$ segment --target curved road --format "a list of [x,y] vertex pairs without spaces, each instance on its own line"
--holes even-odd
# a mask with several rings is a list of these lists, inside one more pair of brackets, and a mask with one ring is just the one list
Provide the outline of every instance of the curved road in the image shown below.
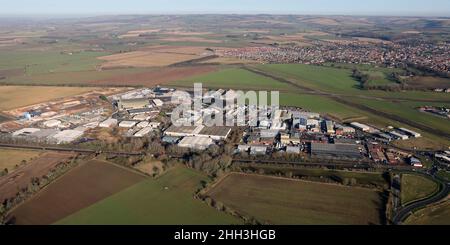
[[447,197],[450,193],[450,184],[445,181],[440,179],[435,176],[424,173],[420,173],[431,177],[440,184],[440,191],[434,195],[428,198],[416,201],[416,202],[411,203],[404,207],[400,208],[394,216],[393,218],[393,222],[395,225],[399,225],[403,223],[412,213],[415,210],[419,209],[424,208],[429,205],[437,202],[442,200]]

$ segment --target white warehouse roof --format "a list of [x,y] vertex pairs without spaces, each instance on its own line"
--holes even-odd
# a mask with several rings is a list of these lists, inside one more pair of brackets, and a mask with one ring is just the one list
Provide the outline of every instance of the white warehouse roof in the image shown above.
[[131,128],[135,126],[138,123],[134,121],[122,121],[119,125],[119,127],[127,128]]
[[75,140],[83,135],[84,133],[83,131],[73,130],[64,130],[54,135],[53,138],[56,139],[56,140],[58,144],[65,143],[69,143]]
[[213,140],[211,138],[201,137],[184,137],[178,144],[179,147],[190,148],[194,149],[203,150],[207,148],[211,145],[213,144]]

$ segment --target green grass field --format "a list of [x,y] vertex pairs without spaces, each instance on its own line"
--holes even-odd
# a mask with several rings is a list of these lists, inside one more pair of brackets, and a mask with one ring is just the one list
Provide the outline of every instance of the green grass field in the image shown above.
[[248,90],[290,90],[290,85],[278,82],[272,79],[247,71],[243,69],[235,68],[230,69],[226,69],[219,71],[200,76],[191,77],[180,81],[169,83],[169,85],[178,86],[187,86],[192,87],[193,83],[203,83],[203,87],[214,88],[226,88]]
[[[397,103],[386,101],[367,99],[350,99],[353,101],[367,106],[374,109],[396,115],[411,121],[450,133],[450,125],[449,120],[425,113],[419,111],[417,108],[421,103],[415,102],[399,102]],[[431,103],[425,103],[428,105],[434,105]],[[444,104],[438,104],[441,105],[446,105]]]
[[184,224],[240,224],[242,221],[234,217],[218,211],[193,197],[194,193],[200,186],[201,181],[205,181],[209,179],[199,172],[179,166],[172,169],[162,176],[157,179],[149,179],[139,183],[125,190],[115,194],[95,204],[61,220],[57,224],[156,224],[160,225],[171,224],[175,225]]
[[378,224],[382,223],[381,219],[383,206],[379,192],[369,189],[300,181],[263,176],[233,174],[228,176],[206,194],[220,202],[244,215],[255,218],[261,222],[267,222],[271,224],[310,224],[314,225],[321,224]]
[[70,54],[53,51],[2,51],[0,54],[0,70],[18,68],[24,69],[25,74],[30,76],[31,75],[51,73],[75,71],[95,70],[95,66],[101,63],[101,61],[95,58],[97,57],[109,54],[105,52],[88,52],[90,51],[74,52],[71,56]]
[[329,98],[317,95],[312,95],[289,93],[280,93],[280,105],[285,106],[294,106],[306,109],[312,111],[320,113],[328,114],[334,117],[344,120],[351,118],[365,117],[358,110],[336,102]]
[[30,85],[81,85],[88,84],[92,81],[101,80],[107,79],[112,77],[121,76],[129,74],[130,75],[146,71],[146,69],[142,68],[125,68],[121,69],[105,70],[99,71],[95,70],[77,71],[70,71],[64,72],[36,74],[31,76],[16,76],[5,79],[0,81],[0,83],[23,85],[23,84]]
[[338,93],[342,93],[346,92],[349,93],[359,89],[356,87],[357,83],[351,76],[351,71],[346,69],[339,69],[321,66],[317,66],[296,64],[272,64],[270,65],[259,65],[258,68],[275,74],[285,78],[291,78],[291,80],[300,85],[323,91]]
[[348,171],[332,170],[318,169],[300,168],[296,168],[281,166],[274,164],[266,164],[264,165],[248,165],[241,167],[244,169],[253,171],[263,169],[265,174],[270,175],[277,175],[279,174],[284,175],[288,172],[291,172],[293,176],[302,177],[328,178],[340,183],[344,184],[344,179],[349,179],[353,178],[356,180],[356,184],[366,186],[374,186],[382,188],[386,188],[389,184],[389,181],[385,177],[383,172],[358,172]]
[[435,193],[438,189],[438,184],[435,182],[423,176],[407,174],[403,174],[401,180],[401,202],[403,206],[413,201],[425,198]]
[[[272,64],[268,65],[259,65],[258,68],[262,70],[290,80],[302,86],[308,87],[315,90],[336,94],[369,96],[381,98],[398,99],[423,99],[431,101],[446,101],[450,102],[449,96],[444,93],[440,93],[417,91],[393,92],[389,92],[377,90],[361,90],[357,81],[351,77],[352,72],[351,69],[309,65],[297,64]],[[387,73],[386,68],[372,68],[367,72],[380,75]],[[382,78],[383,81],[379,81],[384,83],[386,78]]]

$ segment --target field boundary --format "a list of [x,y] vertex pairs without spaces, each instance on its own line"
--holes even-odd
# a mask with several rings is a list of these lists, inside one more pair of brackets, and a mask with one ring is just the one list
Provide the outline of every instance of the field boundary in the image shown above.
[[[10,214],[18,208],[25,204],[26,203],[30,202],[33,199],[41,195],[42,195],[43,191],[45,191],[49,186],[58,181],[66,175],[73,170],[78,168],[88,163],[91,160],[84,160],[80,162],[75,161],[75,166],[72,167],[58,176],[53,181],[49,181],[46,185],[41,188],[33,195],[32,195],[24,201],[17,205],[16,205],[6,213],[6,217],[9,217]],[[73,156],[71,161],[72,161],[75,156]]]
[[348,186],[340,184],[323,182],[313,181],[308,180],[298,179],[268,175],[252,173],[233,172],[229,172],[218,180],[214,181],[211,185],[204,189],[208,189],[207,192],[208,192],[226,179],[228,177],[234,174],[244,176],[254,176],[265,177],[273,179],[284,180],[296,182],[306,183],[321,184],[332,186],[337,186],[346,188],[351,189],[356,189],[354,188],[365,190],[372,190],[377,192],[381,191],[375,188],[368,188],[357,186]]

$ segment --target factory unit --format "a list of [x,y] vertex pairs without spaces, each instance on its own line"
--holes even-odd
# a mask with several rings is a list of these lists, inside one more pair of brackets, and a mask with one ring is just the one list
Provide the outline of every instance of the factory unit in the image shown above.
[[[231,132],[231,127],[221,127],[215,126],[211,127],[207,127],[203,125],[195,126],[184,126],[178,127],[173,125],[166,130],[165,130],[164,134],[168,136],[179,137],[200,137],[209,138],[216,141],[224,140],[228,137]],[[157,127],[160,125],[153,125]]]
[[142,137],[147,136],[150,132],[154,131],[154,128],[150,127],[145,127],[143,128],[134,134],[135,137]]
[[74,141],[78,138],[82,136],[84,133],[83,131],[73,130],[66,130],[58,132],[56,135],[53,136],[53,137],[56,141],[57,144],[69,143]]
[[123,121],[119,123],[119,127],[126,128],[132,128],[138,123],[135,121]]
[[409,139],[409,136],[404,134],[402,134],[396,131],[392,131],[391,133],[390,131],[390,135],[391,135],[396,139],[405,140]]
[[160,99],[155,99],[152,101],[153,103],[156,107],[160,107],[164,105],[164,102]]
[[362,156],[360,148],[361,147],[360,145],[350,144],[333,144],[315,143],[311,143],[310,150],[311,155],[320,156],[338,157],[355,158],[361,158]]
[[156,129],[160,127],[161,123],[159,122],[149,122],[148,126],[153,128]]
[[259,146],[253,145],[255,146],[251,146],[250,150],[250,154],[253,155],[263,155],[267,154],[268,147],[266,146]]
[[244,153],[248,153],[250,150],[251,146],[249,145],[238,145],[237,150],[237,152]]
[[416,138],[420,138],[421,136],[421,134],[411,130],[404,128],[398,128],[398,130],[408,135]]
[[352,122],[350,125],[356,129],[364,132],[369,132],[371,129],[371,127],[364,124],[363,124],[356,122]]
[[14,137],[25,136],[29,136],[41,130],[42,129],[34,128],[25,128],[18,130],[12,133],[13,138]]
[[330,134],[334,134],[335,132],[333,124],[333,122],[328,120],[324,120],[323,122],[322,120],[322,129],[325,133]]
[[217,141],[221,140],[225,140],[229,135],[231,132],[231,128],[229,127],[219,127],[215,126],[213,127],[203,127],[202,130],[195,136],[210,138]]
[[179,147],[188,148],[199,150],[204,150],[208,148],[210,146],[214,144],[213,140],[210,138],[194,136],[187,136],[189,137],[184,137],[178,144]]
[[417,158],[413,157],[410,157],[409,162],[411,166],[418,168],[422,168],[423,166],[422,162]]
[[176,137],[181,137],[194,136],[200,132],[204,127],[203,125],[197,126],[182,126],[178,127],[174,125],[172,125],[166,130],[164,132],[165,135]]
[[108,128],[117,126],[118,120],[116,119],[110,118],[104,121],[99,124],[99,127],[104,128]]
[[135,126],[138,128],[144,128],[148,127],[149,123],[150,122],[144,121],[140,122]]

